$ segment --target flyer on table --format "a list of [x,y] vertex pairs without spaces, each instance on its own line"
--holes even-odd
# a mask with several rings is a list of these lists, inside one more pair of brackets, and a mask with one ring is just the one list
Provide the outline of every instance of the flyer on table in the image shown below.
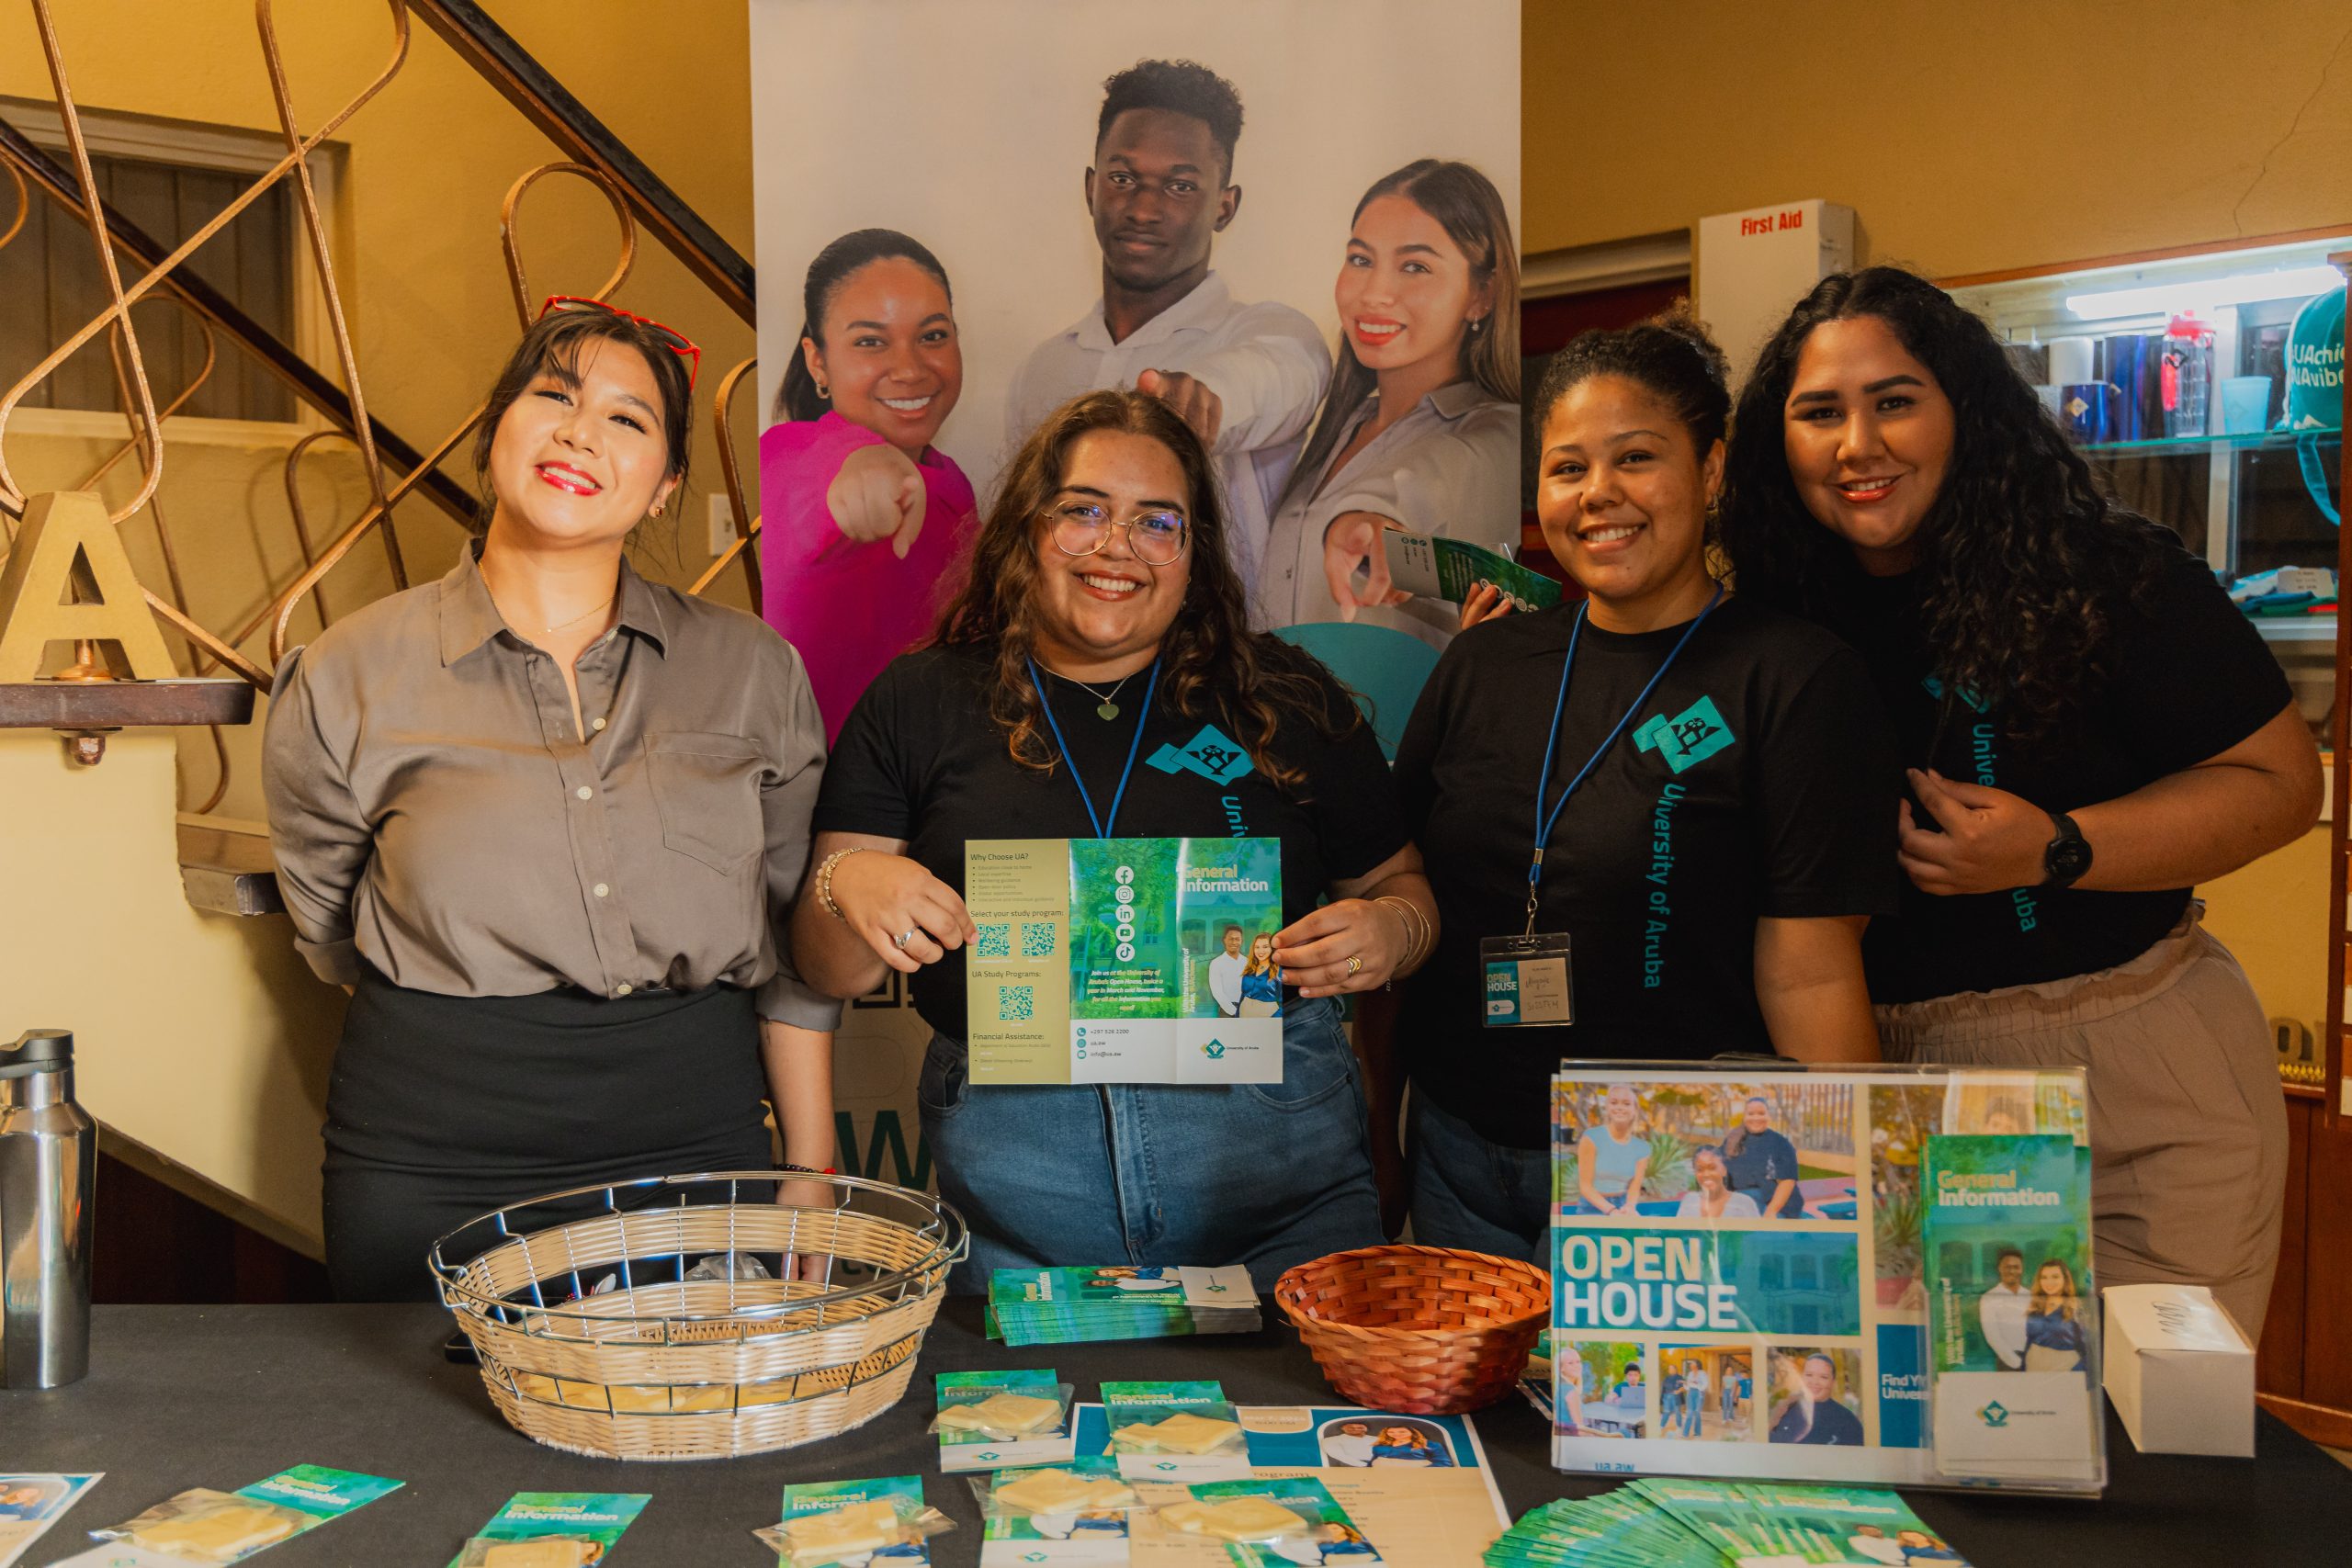
[[[2104,1473],[2094,1423],[2069,1418],[2096,1405],[2086,1375],[2024,1404],[2009,1425],[2067,1430],[2073,1442],[2042,1453],[2016,1433],[1990,1437],[1991,1459],[1970,1455],[1988,1440],[1952,1429],[1962,1377],[2005,1377],[2025,1393],[2029,1326],[2036,1371],[2072,1361],[2088,1325],[2052,1303],[2057,1296],[2087,1301],[2088,1221],[2063,1192],[2049,1204],[1967,1206],[1969,1233],[1940,1247],[1931,1230],[1937,1143],[1993,1166],[2033,1149],[2048,1162],[2021,1178],[2064,1187],[2087,1169],[2086,1097],[2080,1071],[1998,1072],[1938,1068],[1701,1072],[1685,1064],[1567,1063],[1555,1077],[1551,1356],[1555,1463],[1563,1470],[1906,1484],[1984,1483],[2064,1491],[2095,1490]],[[1930,1304],[1939,1291],[1969,1328],[1959,1360],[1939,1366],[1930,1356]],[[2055,1259],[2043,1302],[2032,1300],[2033,1276]],[[2022,1295],[2003,1282],[2002,1253],[2011,1274],[2027,1271]],[[2016,1360],[1995,1359],[1985,1324]],[[1988,1395],[1965,1409],[2009,1411]]]
[[0,1473],[0,1568],[13,1563],[102,1477],[103,1472],[88,1473]]
[[1232,838],[972,840],[966,849],[966,903],[979,934],[967,961],[970,1069],[975,1083],[1272,1083],[1282,1079],[1281,982],[1255,952],[1283,926],[1279,840]]

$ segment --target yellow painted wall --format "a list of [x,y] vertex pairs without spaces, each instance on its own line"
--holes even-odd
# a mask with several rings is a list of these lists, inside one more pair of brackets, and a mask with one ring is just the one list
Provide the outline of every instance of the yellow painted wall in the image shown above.
[[2352,10],[2333,0],[1989,0],[1963,6],[1830,0],[1800,7],[1740,0],[1693,0],[1633,10],[1600,0],[1523,0],[1524,244],[1530,254],[1685,228],[1703,215],[1816,197],[1857,209],[1863,256],[1946,276],[2335,223],[2352,216]]
[[[51,735],[0,732],[0,1034],[54,1024],[81,1033],[84,1100],[98,1117],[248,1201],[299,1235],[317,1235],[318,1126],[343,996],[315,981],[291,949],[288,922],[198,914],[184,901],[174,849],[174,738],[159,731],[117,737],[97,770],[72,770]],[[424,448],[471,410],[520,330],[500,256],[496,219],[507,186],[557,151],[420,24],[401,73],[344,130],[343,283],[372,412]],[[497,18],[730,242],[750,254],[752,228],[744,1],[503,0]],[[76,0],[56,15],[76,96],[85,107],[275,131],[249,0]],[[243,621],[300,563],[280,479],[284,448],[169,445],[161,500],[178,537],[197,618],[218,630]],[[656,547],[641,563],[652,575],[683,583],[706,566],[703,496],[719,488],[708,399],[726,369],[752,352],[752,331],[649,239],[618,302],[672,324],[704,345],[695,491],[676,548]],[[340,104],[390,53],[388,8],[373,0],[309,0],[277,6],[295,101],[307,129]],[[616,254],[615,226],[601,199],[575,182],[547,180],[528,198],[524,233],[532,295],[594,290]],[[33,490],[78,486],[106,445],[17,434],[6,439],[17,478]],[[331,443],[305,463],[315,535],[355,516],[366,495],[356,459]],[[0,96],[49,99],[51,90],[28,11],[0,6]],[[430,503],[412,500],[400,512],[413,580],[446,570],[464,535]],[[331,605],[356,606],[387,589],[380,548],[369,543],[330,580]],[[256,725],[231,734],[234,780],[222,814],[259,818]],[[216,774],[201,731],[179,738],[180,802],[202,800]],[[164,580],[151,520],[125,525],[141,579],[160,591]],[[730,576],[714,596],[741,604],[740,579]],[[449,471],[471,490],[463,453]]]
[[198,914],[181,895],[174,829],[172,737],[164,731],[130,732],[113,738],[102,764],[88,770],[67,761],[60,740],[46,732],[0,731],[0,795],[8,814],[0,832],[0,1034],[11,1040],[28,1027],[67,1027],[76,1032],[79,1098],[101,1121],[233,1191],[296,1235],[317,1235],[319,1134],[329,1062],[345,1000],[340,991],[316,984],[293,949],[285,918],[242,919]]
[[2206,902],[2208,928],[2238,957],[2275,1029],[2288,1028],[2290,1043],[2299,1043],[2303,1030],[2316,1042],[2324,1038],[2327,964],[2328,827],[2325,823],[2302,839],[2199,891]]

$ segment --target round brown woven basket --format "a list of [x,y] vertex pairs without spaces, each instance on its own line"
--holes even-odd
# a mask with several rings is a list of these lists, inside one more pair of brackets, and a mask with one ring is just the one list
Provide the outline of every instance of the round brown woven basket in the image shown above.
[[1273,1294],[1336,1391],[1363,1406],[1404,1414],[1452,1414],[1481,1408],[1510,1393],[1550,1314],[1549,1277],[1526,1262],[1495,1256],[1417,1246],[1392,1246],[1342,1252],[1295,1267],[1280,1277]]
[[[927,1194],[850,1177],[793,1177],[779,1204],[775,1173],[736,1172],[674,1177],[550,1195],[483,1216],[437,1243],[431,1259],[440,1293],[478,1353],[492,1403],[519,1431],[547,1445],[599,1457],[653,1460],[738,1457],[821,1439],[873,1418],[902,1397],[967,1232],[954,1209]],[[742,1277],[752,1260],[763,1277]]]

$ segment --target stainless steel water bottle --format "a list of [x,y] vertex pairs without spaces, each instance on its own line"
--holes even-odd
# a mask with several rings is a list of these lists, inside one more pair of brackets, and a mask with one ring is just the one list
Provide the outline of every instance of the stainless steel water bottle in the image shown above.
[[74,1100],[72,1033],[63,1031],[33,1029],[0,1050],[0,1388],[47,1389],[74,1382],[87,1371],[96,1149],[95,1123]]

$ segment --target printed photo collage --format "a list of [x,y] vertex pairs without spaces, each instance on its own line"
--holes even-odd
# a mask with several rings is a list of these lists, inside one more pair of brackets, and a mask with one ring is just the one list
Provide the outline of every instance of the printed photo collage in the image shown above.
[[[1917,1481],[1928,1474],[1928,1272],[1919,1179],[1928,1137],[1940,1133],[2066,1134],[2082,1141],[2085,1116],[2077,1080],[2056,1075],[1817,1072],[1697,1077],[1681,1066],[1644,1070],[1566,1064],[1555,1083],[1552,1360],[1555,1461],[1564,1469]],[[2021,1354],[2026,1314],[1988,1294],[1975,1327],[2002,1366]],[[1940,1259],[1938,1272],[1989,1280],[2006,1278],[1992,1258]],[[2043,1262],[2020,1249],[2014,1272]]]

